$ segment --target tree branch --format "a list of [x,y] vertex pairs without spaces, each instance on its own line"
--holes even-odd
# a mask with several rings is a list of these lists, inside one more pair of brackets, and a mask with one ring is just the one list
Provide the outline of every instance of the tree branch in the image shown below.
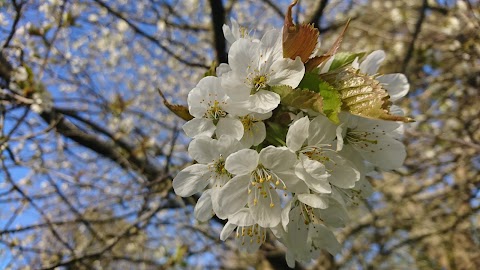
[[310,23],[314,24],[315,27],[320,29],[320,25],[325,9],[328,4],[329,0],[322,0],[315,11],[312,16],[308,21],[308,23]]
[[210,5],[211,9],[212,27],[214,35],[214,40],[217,63],[219,64],[222,63],[228,63],[228,56],[226,52],[226,42],[224,37],[222,28],[225,23],[225,10],[223,5],[222,0],[209,0]]
[[402,66],[402,70],[401,71],[402,73],[406,73],[407,66],[413,55],[413,53],[415,46],[416,41],[421,30],[422,25],[425,19],[426,12],[428,8],[428,0],[423,0],[423,3],[421,8],[420,9],[420,15],[417,21],[413,35],[405,56]]

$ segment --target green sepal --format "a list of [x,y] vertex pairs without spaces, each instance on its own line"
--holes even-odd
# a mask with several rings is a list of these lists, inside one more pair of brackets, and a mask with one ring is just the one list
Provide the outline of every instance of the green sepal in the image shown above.
[[271,86],[270,90],[280,95],[282,105],[294,107],[298,109],[310,109],[319,112],[323,113],[322,106],[323,108],[323,103],[321,95],[312,91],[308,89],[293,89],[292,87],[285,85],[279,86]]

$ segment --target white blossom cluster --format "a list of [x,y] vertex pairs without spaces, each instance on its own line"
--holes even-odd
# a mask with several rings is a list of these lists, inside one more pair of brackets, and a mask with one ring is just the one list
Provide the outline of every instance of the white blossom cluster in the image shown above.
[[[389,170],[401,167],[406,155],[405,147],[399,140],[403,130],[403,123],[366,118],[344,112],[339,113],[339,123],[334,123],[323,114],[309,110],[302,110],[282,105],[280,95],[268,89],[275,86],[286,85],[295,89],[305,77],[305,66],[299,56],[294,60],[282,56],[282,30],[271,30],[266,32],[261,39],[252,38],[234,22],[232,29],[224,25],[224,34],[231,46],[228,55],[229,64],[221,64],[216,71],[216,76],[205,76],[188,95],[188,111],[194,117],[183,126],[185,133],[193,139],[188,148],[188,153],[197,162],[179,172],[173,181],[174,190],[179,196],[187,197],[203,191],[193,212],[198,220],[204,222],[216,215],[220,219],[228,220],[219,237],[225,241],[231,234],[236,239],[240,250],[255,252],[267,238],[268,233],[274,236],[287,247],[286,258],[289,266],[294,267],[295,261],[306,262],[318,256],[322,248],[333,254],[339,253],[341,247],[332,230],[346,225],[349,219],[346,206],[355,205],[359,199],[369,196],[372,188],[364,176],[376,168]],[[402,97],[408,92],[409,86],[404,74],[377,75],[377,71],[385,56],[384,51],[376,51],[361,59],[356,59],[348,64],[360,73],[374,76],[388,92],[391,102]],[[328,72],[333,61],[333,57],[316,70],[320,73]],[[283,132],[283,139],[269,140],[269,132]],[[393,106],[391,114],[402,114],[401,110]],[[275,123],[285,123],[282,129],[275,129]],[[282,121],[274,120],[275,115],[283,115]]]

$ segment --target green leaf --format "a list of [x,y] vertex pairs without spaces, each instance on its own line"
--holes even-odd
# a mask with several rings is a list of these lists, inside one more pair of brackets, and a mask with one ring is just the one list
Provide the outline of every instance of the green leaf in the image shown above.
[[294,107],[300,109],[310,109],[319,112],[323,112],[322,107],[323,107],[323,103],[321,95],[307,89],[293,89],[292,87],[285,85],[279,86],[273,86],[270,90],[280,95],[281,99],[281,104],[288,106]]
[[362,58],[365,54],[365,52],[358,53],[344,52],[340,52],[336,54],[334,59],[331,65],[329,70],[331,71],[347,65],[352,63],[355,59],[356,58]]
[[323,99],[323,112],[333,123],[339,124],[338,114],[341,110],[342,105],[342,101],[339,93],[333,86],[323,80],[319,85],[319,89],[320,94]]
[[284,146],[286,145],[286,141],[287,127],[285,127],[277,123],[273,122],[267,122],[267,130],[266,143],[267,141],[270,145],[279,146]]
[[321,81],[318,74],[311,72],[306,72],[303,78],[298,87],[298,88],[303,89],[308,89],[317,93],[319,92],[319,85],[321,82]]

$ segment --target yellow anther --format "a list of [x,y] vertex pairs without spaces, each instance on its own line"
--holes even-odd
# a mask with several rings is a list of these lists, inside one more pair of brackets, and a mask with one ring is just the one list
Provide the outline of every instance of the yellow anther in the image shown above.
[[261,177],[260,176],[259,182],[262,183],[266,180],[265,179]]
[[254,202],[254,206],[256,206],[258,201],[257,199],[254,199],[253,204]]
[[275,185],[279,185],[280,183],[280,181],[278,179],[275,183]]
[[273,203],[271,203],[270,206],[272,208],[276,205]]

